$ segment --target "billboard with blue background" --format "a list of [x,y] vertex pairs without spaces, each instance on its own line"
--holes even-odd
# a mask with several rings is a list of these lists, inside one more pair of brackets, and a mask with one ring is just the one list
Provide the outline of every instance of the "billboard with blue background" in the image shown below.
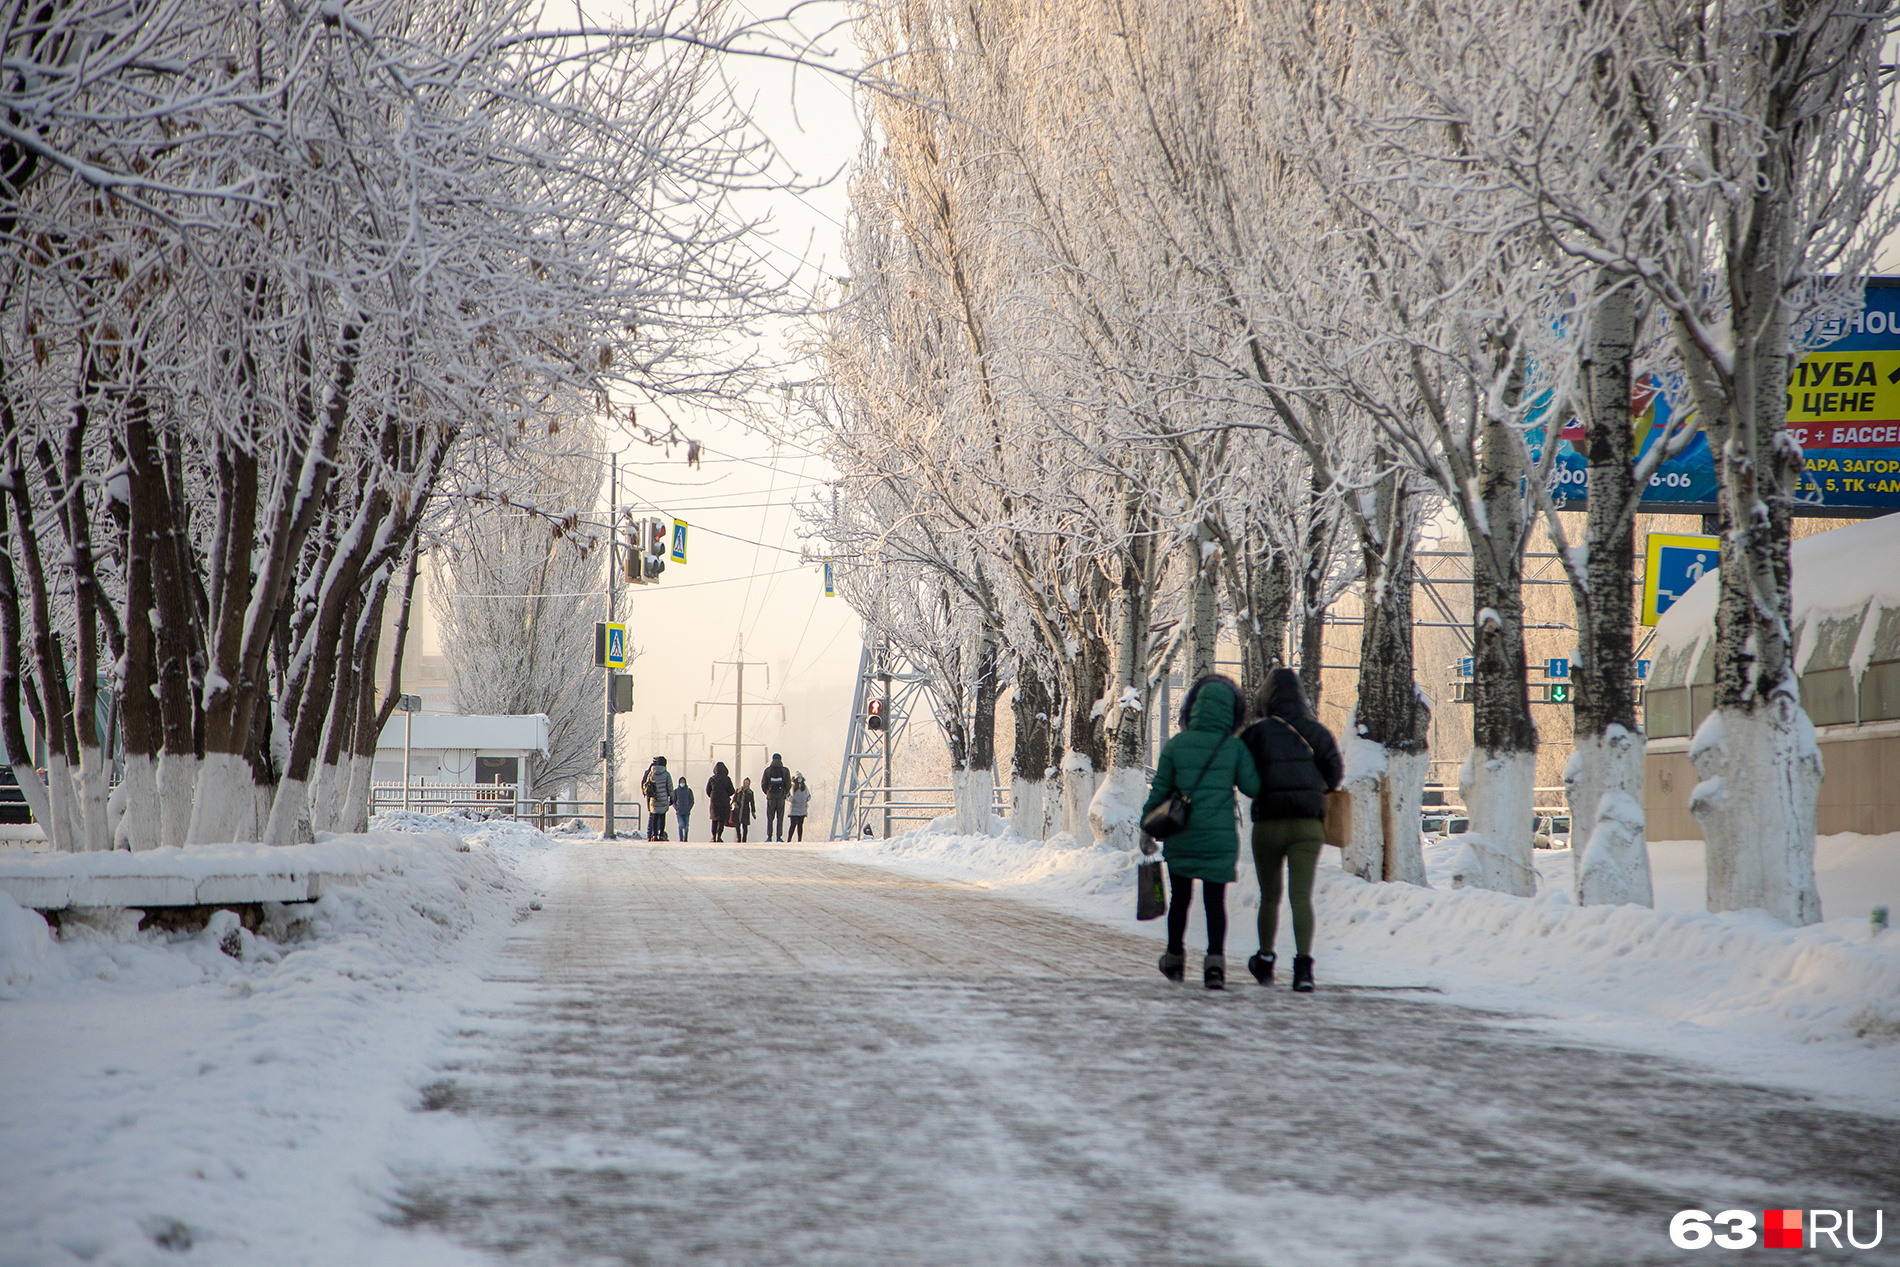
[[[1790,380],[1787,426],[1804,451],[1806,464],[1795,513],[1805,515],[1868,516],[1900,511],[1900,278],[1875,278],[1868,281],[1861,313],[1820,331],[1822,338],[1839,330],[1833,340],[1807,354],[1793,369]],[[1661,465],[1650,481],[1641,509],[1647,513],[1704,513],[1715,509],[1717,482],[1705,432],[1697,431],[1684,453]],[[1553,500],[1580,508],[1587,492],[1587,468],[1580,422],[1564,427],[1551,475]],[[1665,430],[1673,403],[1652,386],[1639,387],[1632,402],[1638,452],[1644,452]],[[1540,448],[1540,435],[1531,433],[1532,449]]]

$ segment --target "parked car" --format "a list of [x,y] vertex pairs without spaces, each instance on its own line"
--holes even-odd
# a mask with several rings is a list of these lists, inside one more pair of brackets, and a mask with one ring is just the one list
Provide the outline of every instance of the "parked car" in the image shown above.
[[1429,812],[1421,815],[1421,836],[1428,843],[1433,843],[1449,835],[1463,834],[1469,830],[1469,818],[1463,814],[1435,813]]
[[0,824],[25,824],[34,821],[22,791],[18,785],[13,769],[6,765],[0,765]]

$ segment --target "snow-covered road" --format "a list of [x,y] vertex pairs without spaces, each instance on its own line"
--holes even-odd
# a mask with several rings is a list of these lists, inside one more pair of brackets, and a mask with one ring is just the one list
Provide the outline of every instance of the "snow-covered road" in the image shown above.
[[[497,981],[469,1014],[420,1093],[418,1133],[464,1141],[399,1170],[391,1221],[528,1263],[1636,1263],[1681,1261],[1664,1230],[1679,1209],[1879,1208],[1900,1171],[1900,1123],[1830,1109],[1653,1056],[1568,1043],[1535,1026],[1400,990],[1355,989],[1329,980],[1311,997],[1240,981],[1224,995],[1162,980],[1151,940],[980,892],[791,848],[570,843],[547,858],[545,909],[517,928]],[[1855,1261],[1900,1261],[1892,1227],[1884,1247]]]

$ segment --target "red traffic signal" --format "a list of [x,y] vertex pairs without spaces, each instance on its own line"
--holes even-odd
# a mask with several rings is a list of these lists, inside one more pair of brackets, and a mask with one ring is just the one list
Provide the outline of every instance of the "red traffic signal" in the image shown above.
[[668,521],[662,517],[654,516],[646,521],[644,550],[642,560],[645,578],[650,581],[657,581],[665,569],[668,555]]
[[866,727],[871,730],[882,730],[884,725],[883,710],[883,700],[874,698],[867,702],[866,711]]

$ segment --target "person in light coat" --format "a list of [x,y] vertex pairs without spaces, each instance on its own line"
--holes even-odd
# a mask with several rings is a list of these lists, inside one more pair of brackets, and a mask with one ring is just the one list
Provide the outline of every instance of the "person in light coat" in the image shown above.
[[643,795],[648,799],[649,809],[646,835],[649,840],[666,840],[666,815],[671,803],[673,780],[666,767],[666,757],[656,756],[646,771],[641,784]]
[[797,839],[803,842],[803,827],[808,811],[810,799],[810,793],[805,780],[801,773],[793,777],[789,799],[789,829],[786,835],[786,840]]

